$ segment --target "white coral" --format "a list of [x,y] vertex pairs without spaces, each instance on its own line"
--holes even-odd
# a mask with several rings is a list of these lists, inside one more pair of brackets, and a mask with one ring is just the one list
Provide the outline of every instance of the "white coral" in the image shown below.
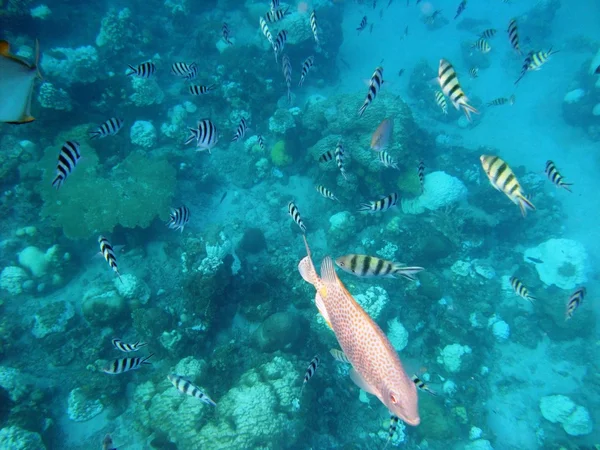
[[436,210],[450,205],[460,201],[466,198],[467,190],[462,181],[442,171],[438,171],[426,175],[424,181],[423,193],[419,196],[413,199],[401,199],[401,205],[402,211],[406,214],[420,214],[428,210]]

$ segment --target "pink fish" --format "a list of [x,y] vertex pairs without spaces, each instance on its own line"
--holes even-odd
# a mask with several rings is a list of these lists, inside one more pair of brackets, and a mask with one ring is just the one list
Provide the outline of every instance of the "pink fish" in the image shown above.
[[386,117],[381,123],[373,134],[372,137],[370,147],[373,151],[379,152],[386,149],[390,142],[391,137],[393,130],[393,120]]
[[315,301],[320,313],[333,331],[345,355],[353,367],[350,372],[351,379],[363,390],[374,395],[394,414],[410,425],[417,426],[420,422],[417,391],[415,384],[405,372],[397,353],[381,329],[362,308],[344,286],[337,276],[332,259],[326,255],[321,266],[321,278],[316,272],[306,238],[304,237],[307,255],[299,264],[298,269],[304,280],[313,285],[317,291]]

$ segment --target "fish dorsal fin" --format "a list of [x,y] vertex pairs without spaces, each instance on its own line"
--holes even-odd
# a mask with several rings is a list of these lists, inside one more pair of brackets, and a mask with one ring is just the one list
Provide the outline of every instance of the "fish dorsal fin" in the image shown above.
[[332,326],[325,305],[321,296],[319,292],[317,292],[315,296],[315,302],[318,309],[320,313],[323,317],[327,324],[330,329],[332,329]]
[[375,393],[373,389],[359,373],[353,368],[351,368],[349,373],[350,377],[352,380],[358,387],[364,391],[373,395],[375,395]]
[[336,285],[338,282],[338,278],[334,266],[333,262],[330,256],[326,256],[323,260],[321,266],[321,277],[323,281],[327,284],[331,283]]

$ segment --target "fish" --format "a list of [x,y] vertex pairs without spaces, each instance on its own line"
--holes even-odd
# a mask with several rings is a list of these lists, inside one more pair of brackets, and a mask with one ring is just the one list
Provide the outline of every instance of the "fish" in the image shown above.
[[348,364],[352,364],[351,363],[345,354],[341,350],[337,349],[332,349],[331,348],[330,353],[334,358],[336,361],[344,363]]
[[479,69],[477,67],[473,67],[469,69],[469,75],[474,79],[478,77],[478,75]]
[[316,44],[319,45],[318,28],[316,14],[314,10],[313,10],[310,15],[310,24],[311,28]]
[[462,0],[459,5],[457,9],[456,16],[455,14],[454,20],[456,20],[462,13],[465,9],[467,4],[467,0]]
[[265,14],[265,18],[267,22],[272,23],[279,21],[286,17],[286,16],[290,14],[289,9],[289,7],[288,7],[284,9],[277,9],[274,11],[269,11]]
[[336,145],[336,147],[334,151],[334,155],[336,160],[336,164],[341,173],[343,177],[347,180],[346,171],[345,172],[344,161],[344,148],[342,144],[342,143],[341,139]]
[[117,450],[117,448],[113,446],[113,441],[110,435],[111,434],[106,434],[102,441],[102,450]]
[[448,113],[447,103],[444,95],[442,91],[437,90],[435,93],[435,98],[436,102],[441,109],[444,114],[447,115]]
[[406,70],[402,68],[403,69],[401,69],[398,71],[398,75],[399,77],[403,75],[405,71]]
[[281,30],[278,34],[274,42],[273,43],[273,47],[275,55],[275,59],[277,63],[278,55],[278,54],[282,52],[283,49],[287,40],[287,31],[285,30]]
[[507,103],[511,105],[513,105],[515,101],[515,95],[512,95],[508,98],[503,98],[505,97],[497,98],[487,103],[487,106],[499,106],[503,105]]
[[388,430],[388,436],[384,449],[388,447],[387,446],[393,437],[397,430],[397,425],[399,420],[398,416],[392,414],[390,417],[390,422]]
[[230,30],[228,24],[224,22],[222,26],[222,35],[224,42],[228,44],[229,45],[233,45],[233,42],[231,42],[230,37]]
[[280,4],[280,0],[271,0],[270,3],[270,8],[271,12],[273,12],[279,8]]
[[414,275],[424,270],[422,267],[407,267],[401,264],[379,258],[366,255],[350,254],[335,259],[336,265],[346,272],[365,278],[378,277],[396,278],[398,275],[412,281],[417,281]]
[[372,22],[369,27],[369,34],[372,34],[374,24]]
[[524,285],[521,280],[513,276],[509,280],[512,287],[515,293],[519,296],[529,301],[533,304],[537,299],[529,293],[528,289]]
[[228,191],[225,191],[222,196],[220,200],[219,204],[222,204],[228,193]]
[[145,364],[151,365],[153,363],[146,361],[154,355],[153,353],[145,357],[131,357],[118,359],[111,361],[105,365],[102,369],[102,371],[108,374],[119,374],[127,372],[133,370],[137,370]]
[[147,343],[140,342],[138,341],[133,344],[129,344],[115,338],[112,341],[113,346],[118,350],[119,350],[126,353],[138,351],[139,349],[148,345]]
[[124,121],[123,119],[114,117],[109,119],[97,128],[97,129],[90,132],[89,133],[91,139],[99,138],[103,138],[110,135],[116,135],[120,130],[123,127]]
[[411,378],[419,390],[422,390],[434,396],[438,395],[428,387],[425,382],[420,379],[415,373]]
[[299,83],[300,88],[303,84],[304,80],[306,76],[312,67],[314,63],[314,58],[313,56],[309,56],[304,62],[302,66],[301,75]]
[[197,65],[193,65],[192,67],[191,65],[189,72],[185,75],[183,75],[183,78],[189,81],[194,79],[197,77],[199,69]]
[[100,235],[98,239],[100,246],[100,251],[102,255],[109,265],[113,270],[121,281],[122,282],[119,271],[118,272],[118,267],[114,250],[112,246],[109,242],[104,236]]
[[80,150],[80,144],[76,141],[66,141],[61,148],[58,158],[57,167],[57,173],[51,185],[58,190],[62,185],[68,176],[75,168],[81,157]]
[[260,16],[259,21],[260,27],[263,34],[267,39],[271,45],[272,46],[274,46],[274,43],[272,35],[264,18]]
[[595,69],[594,74],[600,74],[600,65]]
[[565,321],[571,319],[575,311],[580,305],[583,301],[586,294],[586,288],[582,287],[574,292],[569,298],[567,304],[566,310]]
[[332,200],[339,201],[336,197],[330,190],[325,187],[321,185],[316,185],[318,186],[315,186],[317,191],[324,197]]
[[207,93],[217,88],[215,84],[207,86],[203,85],[191,85],[189,88],[189,92],[193,95],[202,95]]
[[218,142],[218,132],[216,127],[210,119],[203,119],[198,122],[197,129],[189,128],[191,134],[185,142],[185,146],[196,139],[197,144],[197,151],[207,150],[210,154],[212,149]]
[[441,14],[441,10],[437,9],[439,10],[435,10],[432,14],[428,16],[424,19],[425,23],[429,25],[433,25],[434,24],[437,17],[437,16]]
[[417,168],[417,173],[419,180],[421,188],[421,192],[425,191],[424,190],[424,176],[425,166],[423,161],[420,161]]
[[521,73],[519,77],[515,82],[515,86],[525,75],[525,74],[531,71],[537,71],[549,60],[550,56],[558,52],[558,51],[551,48],[547,51],[530,52],[526,58],[523,65]]
[[245,118],[242,117],[234,135],[234,136],[231,141],[231,142],[235,142],[239,140],[244,138],[247,130],[248,130],[247,122],[246,122]]
[[299,211],[297,207],[294,202],[290,201],[288,205],[288,212],[289,214],[302,231],[304,233],[306,233],[306,227],[302,219]]
[[334,158],[334,154],[329,150],[327,150],[327,151],[320,155],[318,161],[321,163],[325,163],[330,161]]
[[563,188],[569,192],[573,191],[568,187],[574,185],[571,183],[565,183],[564,178],[560,173],[553,162],[554,161],[548,160],[546,163],[545,172],[549,180],[554,184],[559,187]]
[[260,148],[261,148],[261,151],[265,152],[266,150],[266,148],[263,136],[262,135],[258,135],[257,140],[258,143]]
[[512,47],[517,53],[517,54],[521,55],[521,51],[519,43],[519,36],[517,22],[514,18],[509,21],[509,23],[507,31],[510,43]]
[[367,16],[363,16],[359,25],[360,26],[355,29],[358,31],[358,35],[359,34],[366,28],[367,24]]
[[503,193],[514,203],[518,205],[521,211],[522,216],[525,217],[528,210],[536,211],[536,209],[532,202],[526,197],[516,177],[511,169],[503,160],[496,156],[486,155],[481,155],[480,159],[483,169],[494,188]]
[[376,201],[372,201],[368,203],[360,203],[358,211],[374,213],[375,212],[386,211],[397,204],[398,200],[398,193],[392,193],[385,197]]
[[174,62],[171,67],[171,73],[180,77],[185,78],[189,76],[190,72],[197,71],[197,65],[194,61],[191,65],[184,62]]
[[302,386],[300,395],[302,395],[303,390],[306,385],[307,382],[313,377],[320,362],[320,358],[317,354],[311,361],[305,373]]
[[21,58],[10,53],[10,44],[5,40],[0,40],[0,122],[15,124],[22,124],[29,123],[35,120],[31,113],[31,103],[33,96],[33,91],[35,80],[42,77],[38,69],[39,63],[39,44],[36,39],[35,56],[34,63],[30,63]]
[[481,38],[489,39],[493,37],[494,37],[498,30],[491,28],[483,31],[480,35]]
[[399,170],[399,166],[398,165],[391,156],[391,155],[384,150],[378,153],[378,157],[380,162],[387,168],[391,168]]
[[532,262],[536,263],[537,264],[543,264],[544,262],[544,261],[538,258],[534,258],[534,257],[527,256],[526,258]]
[[282,57],[282,69],[286,83],[287,89],[287,93],[288,103],[291,104],[291,81],[292,69],[290,61],[288,56],[285,53]]
[[411,426],[419,425],[418,399],[416,386],[406,374],[397,353],[385,334],[350,294],[336,274],[331,257],[327,256],[323,259],[321,266],[321,277],[318,276],[311,257],[311,252],[305,236],[303,238],[307,254],[299,263],[298,269],[303,279],[314,287],[316,291],[315,302],[319,311],[335,335],[343,352],[352,365],[350,372],[351,379],[363,390],[374,395],[395,415]]
[[214,407],[217,405],[213,400],[200,389],[189,381],[184,377],[179,375],[174,374],[170,374],[166,377],[173,385],[176,389],[182,393],[196,398],[200,400],[205,403]]
[[371,150],[378,152],[385,150],[388,146],[390,142],[393,132],[393,119],[387,118],[382,121],[373,134],[371,139],[370,146]]
[[358,114],[361,118],[367,108],[372,102],[376,97],[381,87],[384,82],[383,77],[383,68],[379,66],[375,70],[370,80],[368,93],[364,102],[362,106],[358,109]]
[[491,47],[487,40],[484,38],[479,38],[478,40],[474,42],[471,46],[472,49],[476,49],[485,54],[491,51]]
[[471,113],[479,114],[478,110],[468,104],[468,99],[461,88],[455,71],[451,63],[444,59],[440,60],[438,75],[438,80],[443,92],[450,100],[456,109],[462,108],[463,111],[468,120],[471,121]]
[[185,205],[178,208],[172,210],[170,215],[170,219],[167,223],[167,225],[170,229],[179,230],[183,232],[185,225],[189,222],[191,214],[188,208]]
[[144,62],[135,67],[128,64],[129,72],[125,75],[130,76],[134,75],[139,78],[149,79],[154,75],[156,71],[156,65],[152,62]]

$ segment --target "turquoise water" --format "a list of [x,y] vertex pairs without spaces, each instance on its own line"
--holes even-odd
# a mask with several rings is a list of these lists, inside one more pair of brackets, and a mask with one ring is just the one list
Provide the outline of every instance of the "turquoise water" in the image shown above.
[[[283,20],[267,24],[274,42],[283,29],[288,38],[276,56],[258,21],[270,10],[268,1],[168,1],[76,3],[13,0],[0,3],[1,38],[9,42],[10,52],[31,66],[39,40],[41,79],[34,82],[30,124],[0,124],[0,450],[9,449],[364,449],[591,449],[600,444],[600,399],[598,309],[598,144],[600,140],[600,76],[593,73],[600,64],[599,3],[591,2],[472,0],[455,20],[460,1],[325,1],[281,3]],[[329,353],[341,347],[314,305],[315,289],[301,278],[297,265],[306,254],[301,229],[288,213],[290,201],[296,207],[318,270],[322,258],[364,254],[398,266],[422,267],[414,282],[403,277],[359,277],[337,266],[341,282],[397,349],[408,378],[416,375],[430,391],[418,389],[419,426],[400,423],[390,439],[390,410],[375,396],[363,392],[349,378],[349,366]],[[522,193],[537,208],[523,217],[516,203],[491,185],[479,159],[482,154],[500,157],[519,180]],[[436,102],[440,59],[451,62],[469,104],[478,110],[470,122],[445,94],[447,115]],[[76,142],[80,157],[56,190],[57,159],[65,142]],[[384,148],[398,168],[384,167],[370,141],[386,117],[394,124]],[[551,50],[559,51],[516,83],[528,53]],[[20,77],[7,75],[15,63],[1,57],[0,92],[18,91]],[[377,66],[383,68],[383,83],[360,118],[359,114]],[[397,193],[395,205],[380,212],[358,212],[360,206]],[[111,118],[124,120],[122,127],[94,140],[89,134]],[[193,131],[204,118],[214,125],[219,139],[203,134],[200,147]],[[552,183],[544,172],[551,159],[571,192]],[[485,29],[495,29],[486,54],[471,46]],[[511,47],[506,28],[513,17],[517,22],[521,55]],[[190,221],[167,226],[174,209],[186,206]],[[127,74],[146,61],[155,64],[149,79]],[[583,287],[584,299],[565,321],[568,300]],[[0,99],[0,111],[18,110],[25,101]],[[113,338],[126,345],[145,344],[128,353],[115,348]],[[291,67],[290,98],[282,64],[287,58]],[[318,44],[311,28],[310,12],[315,11]],[[304,384],[307,369],[317,354],[320,358]],[[511,276],[528,292],[514,293]],[[204,86],[208,92],[193,95],[189,86]],[[335,199],[323,197],[316,187],[323,186]],[[364,331],[352,328],[358,342]],[[108,433],[114,444],[102,444]]]

